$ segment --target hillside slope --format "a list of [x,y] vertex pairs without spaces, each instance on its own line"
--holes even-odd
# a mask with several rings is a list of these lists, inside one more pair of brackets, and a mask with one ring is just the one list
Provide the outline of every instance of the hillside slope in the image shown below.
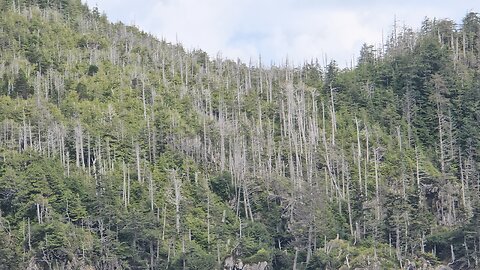
[[187,51],[181,45],[159,40],[134,27],[108,21],[106,16],[81,4],[80,0],[7,0],[0,3],[0,269],[223,269],[224,259],[231,256],[248,264],[266,261],[271,269],[335,269],[342,268],[399,269],[412,265],[427,270],[445,263],[458,270],[479,268],[480,242],[480,16],[473,12],[466,15],[460,28],[448,20],[425,20],[419,33],[408,28],[398,29],[383,49],[364,45],[356,68],[340,70],[334,61],[323,67],[315,60],[300,67],[249,65],[225,59],[211,58],[201,50]]

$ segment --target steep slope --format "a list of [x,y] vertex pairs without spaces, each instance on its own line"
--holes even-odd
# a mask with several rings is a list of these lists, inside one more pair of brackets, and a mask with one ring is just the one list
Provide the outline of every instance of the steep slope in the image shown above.
[[160,41],[134,27],[109,23],[106,17],[74,0],[24,1],[1,1],[0,35],[0,233],[0,269],[40,268],[51,269],[220,269],[225,258],[232,256],[248,263],[266,261],[272,269],[401,268],[411,264],[427,268],[449,263],[457,269],[477,269],[480,249],[479,212],[480,82],[479,78],[480,18],[475,12],[467,14],[460,29],[449,20],[425,20],[419,33],[404,28],[382,49],[364,45],[357,68],[340,70],[333,61],[326,68],[313,61],[301,67],[248,65],[224,59],[213,59],[201,51],[186,51],[182,46]]

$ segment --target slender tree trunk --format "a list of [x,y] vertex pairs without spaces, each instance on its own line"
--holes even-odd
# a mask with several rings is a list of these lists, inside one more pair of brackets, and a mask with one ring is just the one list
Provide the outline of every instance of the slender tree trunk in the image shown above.
[[[358,119],[355,117],[356,130],[357,138],[357,159],[358,177],[360,193],[362,193],[362,179],[361,158],[362,157],[361,152],[361,148],[360,135]],[[367,196],[366,192],[368,191],[365,188],[365,196]]]

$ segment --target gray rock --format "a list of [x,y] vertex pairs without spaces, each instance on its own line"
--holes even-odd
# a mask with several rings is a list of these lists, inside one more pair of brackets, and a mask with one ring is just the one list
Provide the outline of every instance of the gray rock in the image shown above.
[[454,270],[448,266],[440,265],[442,266],[438,266],[435,270]]
[[241,270],[265,270],[267,268],[268,264],[268,263],[264,261],[265,262],[261,262],[253,264],[248,264],[244,265],[243,269]]

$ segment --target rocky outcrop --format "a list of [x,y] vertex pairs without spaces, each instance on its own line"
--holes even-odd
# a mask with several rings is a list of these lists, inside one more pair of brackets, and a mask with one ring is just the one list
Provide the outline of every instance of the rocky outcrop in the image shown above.
[[232,256],[228,256],[224,261],[224,270],[266,270],[268,265],[266,261],[255,263],[248,264],[244,264],[241,259],[236,259]]
[[267,269],[268,263],[264,261],[265,262],[260,262],[253,264],[246,264],[243,269],[244,270],[263,270]]

